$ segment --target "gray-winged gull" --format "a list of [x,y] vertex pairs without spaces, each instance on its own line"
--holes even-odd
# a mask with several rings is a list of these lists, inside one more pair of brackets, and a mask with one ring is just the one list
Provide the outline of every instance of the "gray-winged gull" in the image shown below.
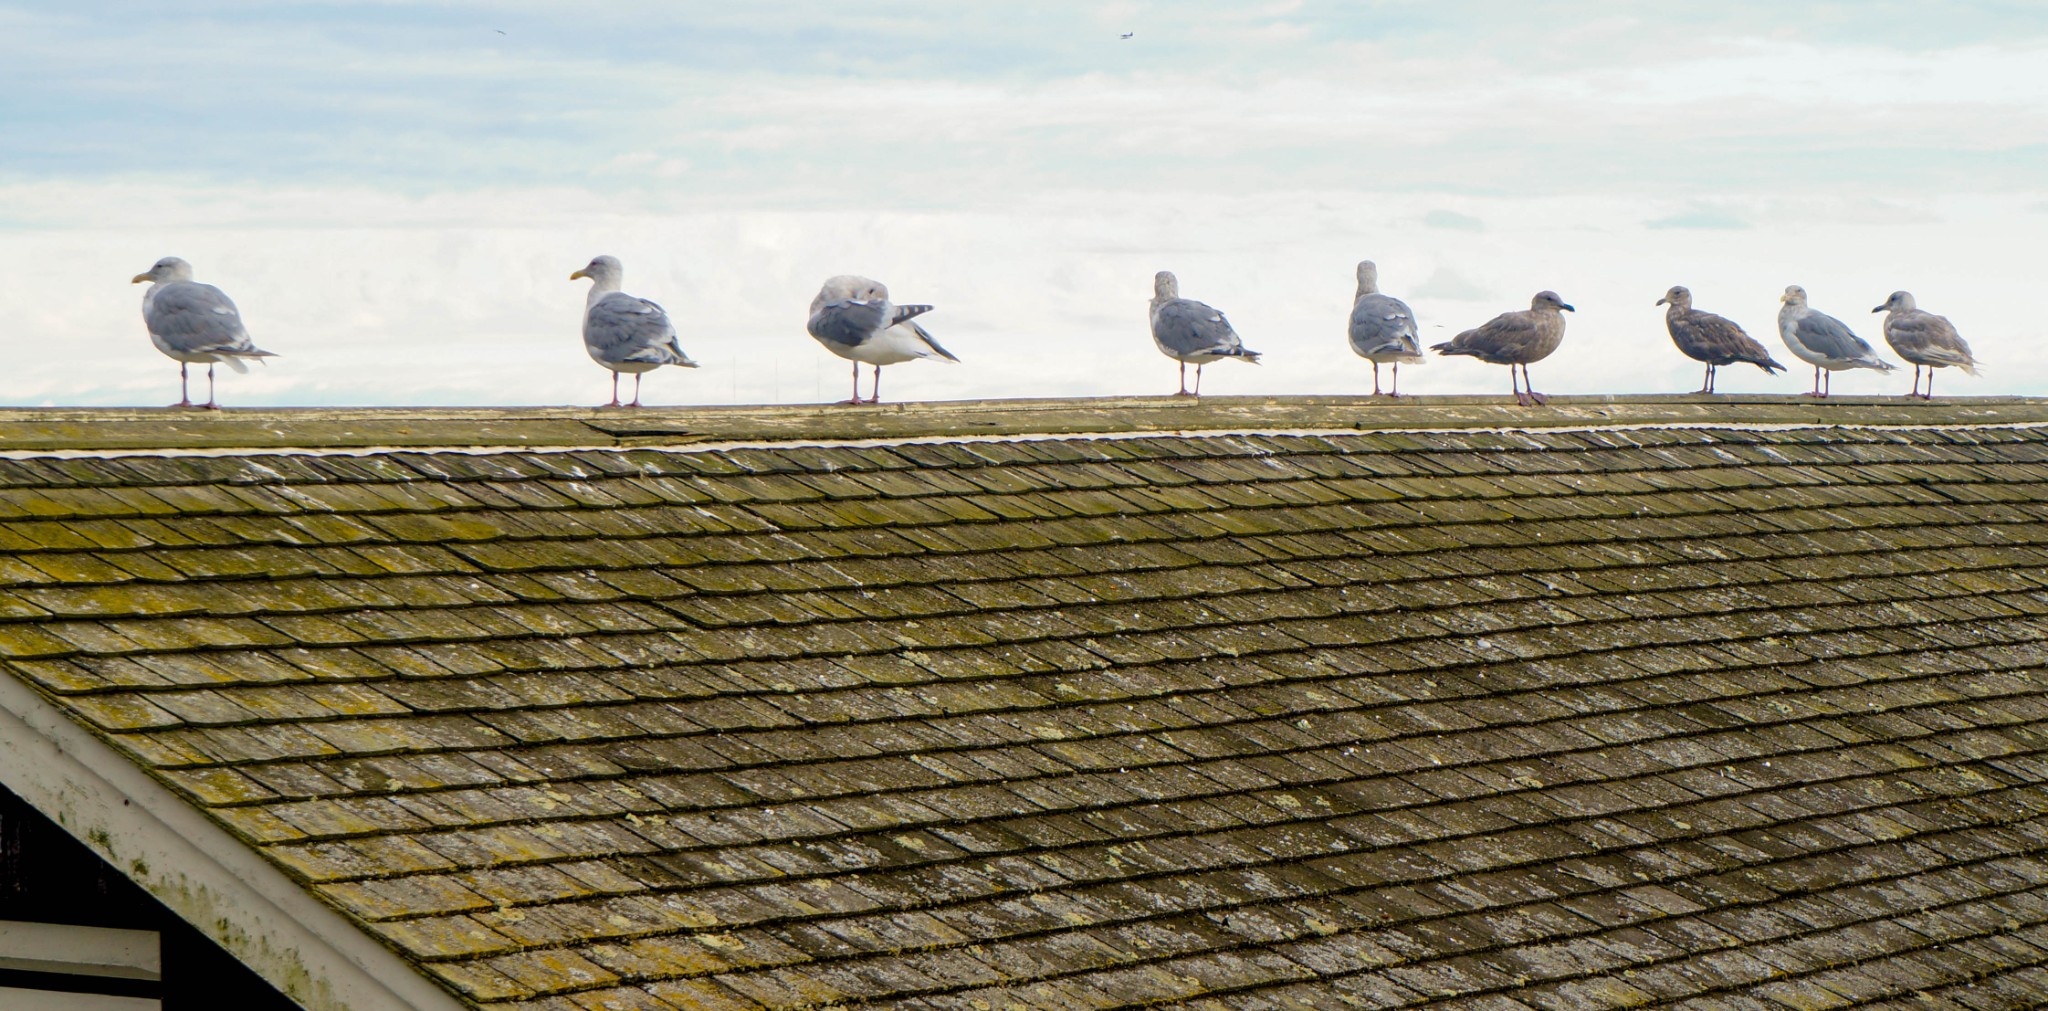
[[[1977,375],[1977,362],[1967,344],[1947,318],[1918,309],[1914,297],[1906,291],[1897,291],[1872,312],[1890,311],[1883,324],[1884,337],[1893,349],[1915,367],[1913,394],[1931,400],[1934,369],[1953,366],[1972,376]],[[1927,390],[1920,394],[1920,370],[1923,366],[1927,369]]]
[[[1204,303],[1179,297],[1177,277],[1170,271],[1160,271],[1155,276],[1155,294],[1150,303],[1150,324],[1155,343],[1161,352],[1180,363],[1180,396],[1199,396],[1202,365],[1225,358],[1233,358],[1257,364],[1262,355],[1244,348],[1241,340],[1221,312]],[[1186,388],[1186,364],[1196,364],[1196,380],[1194,392]]]
[[[882,366],[920,359],[936,359],[954,363],[960,360],[938,343],[914,318],[935,309],[932,305],[896,305],[890,301],[887,287],[880,282],[853,274],[828,278],[811,304],[807,330],[818,342],[833,353],[852,362],[853,389],[848,404],[879,403],[879,374]],[[863,362],[874,367],[870,398],[859,398],[858,369]]]
[[[1534,391],[1528,377],[1527,365],[1550,355],[1560,345],[1565,329],[1562,311],[1576,311],[1554,292],[1545,290],[1532,297],[1531,309],[1503,313],[1477,328],[1462,332],[1450,341],[1431,346],[1439,354],[1472,356],[1489,363],[1509,365],[1516,402],[1525,405],[1547,402],[1547,397]],[[1516,386],[1515,371],[1518,366],[1521,371],[1521,384]]]
[[1822,398],[1831,394],[1831,372],[1856,368],[1866,368],[1888,373],[1896,367],[1878,357],[1871,345],[1856,335],[1840,320],[1811,308],[1808,304],[1806,291],[1799,285],[1787,286],[1781,298],[1779,325],[1782,338],[1794,355],[1815,367],[1814,388],[1808,395]]
[[1422,364],[1427,360],[1423,356],[1413,311],[1403,301],[1379,292],[1376,264],[1366,259],[1356,267],[1357,286],[1354,305],[1349,323],[1349,341],[1355,353],[1373,363],[1374,395],[1380,395],[1379,367],[1383,362],[1392,364],[1392,382],[1387,395],[1398,397],[1398,366],[1402,363]]
[[1713,394],[1717,367],[1741,362],[1754,364],[1769,374],[1787,369],[1769,355],[1766,349],[1734,322],[1724,317],[1693,308],[1692,294],[1685,286],[1672,286],[1656,305],[1667,305],[1667,329],[1675,345],[1688,357],[1706,364],[1705,379],[1699,393]]
[[179,257],[166,257],[156,262],[149,271],[134,276],[131,283],[153,282],[143,295],[142,310],[151,341],[160,352],[180,362],[181,400],[174,407],[193,407],[189,399],[188,364],[207,363],[209,398],[204,408],[219,409],[214,390],[214,364],[225,363],[240,374],[249,371],[244,361],[277,356],[254,346],[235,304],[218,287],[193,281],[192,265]]
[[593,282],[588,293],[583,328],[584,343],[589,356],[613,374],[611,407],[619,407],[619,374],[628,373],[635,375],[635,397],[628,406],[641,407],[641,375],[666,365],[694,368],[699,366],[680,349],[676,331],[663,307],[651,301],[621,292],[622,266],[618,259],[605,254],[593,258],[589,264],[568,276],[570,280],[588,278]]

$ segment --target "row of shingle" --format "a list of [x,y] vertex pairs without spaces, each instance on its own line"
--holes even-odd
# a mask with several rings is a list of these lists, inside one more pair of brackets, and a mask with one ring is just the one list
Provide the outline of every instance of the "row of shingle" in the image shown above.
[[[1492,918],[1524,909],[1577,904],[1574,930],[1549,929],[1534,938],[1475,932],[1476,951],[1687,918],[1667,909],[1623,910],[1601,922],[1597,900],[1648,887],[1677,890],[1681,906],[1720,910],[1789,893],[1822,892],[1843,882],[1925,874],[1923,837],[1994,824],[1969,790],[1954,799],[1894,796],[1874,805],[1839,793],[1801,810],[1795,831],[1827,833],[1820,847],[1773,838],[1774,820],[1751,813],[1729,828],[1672,832],[1645,860],[1640,841],[1549,832],[1548,846],[1481,856],[1462,846],[1457,859],[1414,862],[1398,849],[1337,856],[1301,852],[1244,866],[1225,865],[1192,879],[1174,875],[1062,883],[1062,895],[1024,888],[1028,902],[984,903],[982,912],[938,902],[920,907],[917,926],[906,929],[902,917],[862,932],[859,917],[838,909],[775,917],[773,894],[738,909],[771,911],[759,922],[734,917],[732,904],[704,903],[717,922],[692,935],[670,935],[678,947],[693,948],[692,936],[745,940],[727,949],[750,957],[744,977],[759,983],[777,967],[802,964],[813,981],[820,963],[850,962],[866,975],[879,952],[906,959],[973,942],[1017,984],[1017,963],[1043,965],[1040,978],[1074,977],[1115,964],[1142,964],[1218,948],[1256,950],[1274,938],[1174,928],[1269,910],[1299,918],[1309,906],[1329,928],[1298,930],[1301,937]],[[633,936],[611,919],[658,923],[664,917],[639,905],[610,901],[578,916],[558,907],[496,917],[492,931],[529,944],[560,938]],[[1989,863],[2002,854],[2039,850],[2044,826],[2033,820],[2004,831],[2003,845],[1987,846],[1983,830],[1952,844],[1941,863]],[[1029,950],[1079,933],[1125,941],[1099,949],[1095,966],[1034,958]],[[865,875],[840,900],[882,909],[919,908]],[[1585,975],[1582,967],[1542,965],[1531,950],[1509,950],[1549,977]],[[496,956],[488,965],[497,969],[560,956],[558,950]],[[1510,868],[1519,871],[1506,890],[1474,891],[1471,885]],[[2048,799],[2030,788],[2021,818],[2038,819]],[[1412,946],[1436,959],[1458,953],[1438,940]],[[783,889],[784,895],[808,902],[831,902],[824,892]],[[1979,888],[2013,885],[1978,868]],[[1890,815],[1891,827],[1871,836],[1873,811]],[[1136,955],[1128,939],[1143,930],[1152,949]],[[579,989],[577,982],[556,978],[556,989]],[[728,985],[741,974],[716,973]],[[1690,859],[1673,854],[1680,846],[1691,849]],[[1255,868],[1292,865],[1294,872]],[[1181,951],[1166,943],[1178,932]]]
[[[44,519],[180,515],[278,515],[309,511],[380,513],[494,508],[606,508],[622,505],[774,502],[807,499],[911,498],[990,492],[1284,483],[1312,478],[1369,480],[1460,488],[1497,496],[1500,478],[1633,474],[1665,484],[1665,471],[1727,471],[1787,465],[1789,458],[1776,450],[1685,433],[1700,444],[1651,450],[1572,449],[1573,436],[1543,435],[1540,452],[1453,452],[1419,456],[1392,456],[1384,440],[1267,439],[1261,447],[1232,447],[1219,440],[1159,440],[1086,444],[1091,451],[1114,445],[1123,455],[1056,460],[1038,451],[1061,443],[896,447],[945,457],[925,464],[879,452],[892,465],[875,470],[852,466],[804,467],[787,460],[794,450],[767,450],[751,453],[763,478],[734,473],[729,453],[623,453],[614,461],[591,455],[577,458],[593,466],[564,468],[559,457],[542,454],[391,456],[378,471],[348,475],[328,473],[337,457],[299,456],[98,461],[112,471],[103,487],[53,488],[11,495],[0,519]],[[1865,471],[1974,480],[1989,468],[2039,480],[2048,441],[2023,431],[1973,453],[1946,446],[1942,452],[1894,438],[1843,440],[1814,436],[1780,441],[1799,448],[1798,467],[1827,467],[1852,480]],[[147,472],[173,462],[191,471],[180,480],[157,484]]]

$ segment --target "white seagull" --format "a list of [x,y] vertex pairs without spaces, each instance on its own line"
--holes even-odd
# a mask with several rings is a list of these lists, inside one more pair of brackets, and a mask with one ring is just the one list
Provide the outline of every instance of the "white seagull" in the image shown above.
[[589,264],[568,276],[570,280],[587,278],[593,281],[588,294],[583,329],[585,348],[592,359],[612,372],[613,379],[611,407],[619,407],[619,374],[635,374],[635,397],[627,407],[641,407],[641,375],[669,364],[693,369],[699,366],[680,349],[675,329],[663,307],[651,301],[621,292],[622,266],[617,258],[604,254],[593,258]]
[[[811,304],[806,330],[827,350],[852,362],[853,390],[847,404],[878,403],[880,367],[922,358],[958,363],[959,359],[940,345],[914,318],[934,310],[933,305],[896,305],[890,301],[887,287],[878,281],[855,275],[839,275],[826,280]],[[859,365],[865,363],[874,367],[870,398],[859,397]]]
[[206,363],[209,395],[205,408],[219,409],[214,390],[214,365],[223,362],[241,374],[249,371],[244,360],[274,357],[273,353],[255,348],[235,304],[218,287],[193,281],[192,265],[177,256],[159,259],[148,271],[134,276],[131,283],[152,282],[142,299],[142,311],[152,343],[162,353],[180,362],[181,400],[173,407],[190,407],[188,376],[189,363]]

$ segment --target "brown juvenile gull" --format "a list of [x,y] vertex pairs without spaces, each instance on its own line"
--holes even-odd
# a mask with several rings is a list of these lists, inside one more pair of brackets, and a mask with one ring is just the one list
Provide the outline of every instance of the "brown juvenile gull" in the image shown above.
[[156,262],[149,271],[133,276],[132,283],[153,282],[143,296],[142,309],[151,341],[160,352],[180,362],[181,400],[173,407],[189,407],[188,364],[207,363],[209,398],[204,408],[219,409],[214,389],[214,364],[224,362],[240,374],[248,371],[245,359],[259,359],[276,356],[254,346],[234,303],[218,287],[193,281],[192,265],[179,257],[166,257]]
[[1462,332],[1450,341],[1434,345],[1432,349],[1443,355],[1469,355],[1489,363],[1509,365],[1511,372],[1511,385],[1515,384],[1515,369],[1521,369],[1521,385],[1514,386],[1516,401],[1523,405],[1547,403],[1547,397],[1534,391],[1528,379],[1527,365],[1553,353],[1561,342],[1565,327],[1562,311],[1576,311],[1554,292],[1545,290],[1532,297],[1531,309],[1503,313],[1477,328]]
[[693,369],[699,366],[680,349],[675,328],[661,305],[621,292],[622,266],[617,258],[603,254],[568,276],[571,280],[587,278],[593,282],[588,294],[583,329],[586,350],[592,359],[613,373],[611,408],[621,406],[618,395],[619,375],[628,372],[635,376],[635,395],[628,407],[640,407],[642,374],[669,364]]
[[[1239,337],[1220,311],[1204,303],[1179,297],[1177,277],[1170,271],[1160,271],[1155,276],[1155,294],[1150,304],[1150,324],[1155,343],[1161,352],[1181,363],[1179,396],[1199,396],[1202,365],[1224,358],[1234,358],[1256,364],[1262,355],[1244,348]],[[1187,390],[1186,364],[1196,364],[1195,391]]]
[[1867,368],[1885,372],[1891,371],[1896,367],[1880,358],[1868,343],[1856,335],[1840,320],[1810,308],[1805,290],[1799,284],[1787,287],[1781,298],[1779,325],[1782,338],[1794,355],[1815,366],[1815,385],[1809,396],[1826,397],[1831,393],[1831,372],[1855,368]]
[[[1895,291],[1885,303],[1875,308],[1873,312],[1890,311],[1883,324],[1884,335],[1891,347],[1914,366],[1914,386],[1912,394],[1931,400],[1934,369],[1953,366],[1972,376],[1978,375],[1977,364],[1970,349],[1947,318],[1918,309],[1914,297],[1906,291]],[[1920,370],[1923,366],[1927,369],[1927,388],[1924,394],[1920,392]]]
[[1379,292],[1375,262],[1368,260],[1359,262],[1356,269],[1357,285],[1354,305],[1349,324],[1349,341],[1355,353],[1373,363],[1374,395],[1380,395],[1379,368],[1382,363],[1391,363],[1393,371],[1388,396],[1398,397],[1398,366],[1402,363],[1422,364],[1426,361],[1422,353],[1413,312],[1403,301]]
[[[881,282],[854,275],[838,275],[827,280],[811,304],[807,330],[818,342],[834,354],[852,361],[853,392],[846,404],[879,403],[879,373],[882,366],[920,359],[936,359],[955,363],[960,360],[944,348],[913,318],[933,310],[933,305],[896,305],[889,300],[888,290]],[[859,364],[873,365],[872,396],[863,401],[858,390]]]
[[1766,349],[1731,320],[1718,315],[1694,309],[1690,290],[1683,286],[1674,286],[1655,304],[1667,306],[1667,329],[1676,346],[1688,357],[1707,364],[1703,386],[1697,393],[1713,394],[1717,367],[1741,362],[1755,364],[1769,375],[1776,371],[1786,371],[1786,367],[1771,358]]

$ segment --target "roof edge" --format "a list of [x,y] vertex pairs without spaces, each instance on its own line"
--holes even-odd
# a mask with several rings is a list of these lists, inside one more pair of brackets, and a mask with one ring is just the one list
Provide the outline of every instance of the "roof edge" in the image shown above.
[[648,408],[633,410],[580,408],[291,408],[208,412],[130,408],[0,409],[0,455],[158,450],[403,449],[486,447],[509,449],[674,447],[709,443],[776,444],[948,438],[1295,431],[1535,430],[1575,426],[1725,424],[1814,426],[1943,425],[2048,422],[2048,397],[1945,398],[1928,402],[1891,397],[1641,395],[1554,397],[1545,408],[1523,408],[1496,396],[1449,396],[1386,398],[1314,396],[1271,397],[1018,399],[886,404],[877,406],[789,405]]
[[390,949],[355,926],[249,848],[14,677],[0,676],[0,781],[307,1011],[463,1011],[465,1005]]

